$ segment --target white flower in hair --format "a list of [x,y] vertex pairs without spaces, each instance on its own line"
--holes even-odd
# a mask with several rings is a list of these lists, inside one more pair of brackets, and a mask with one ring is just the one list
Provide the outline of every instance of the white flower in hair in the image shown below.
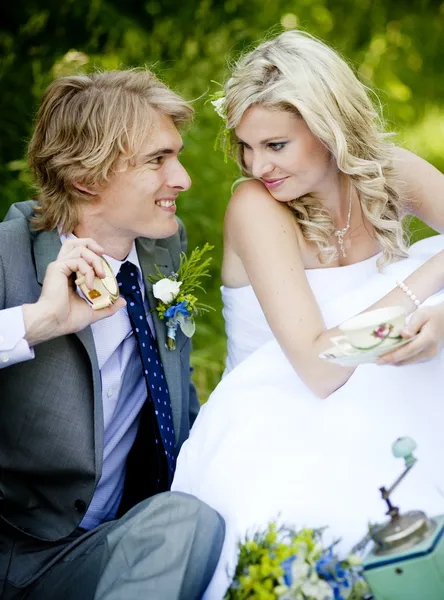
[[216,99],[217,100],[212,100],[211,103],[213,106],[216,112],[221,118],[225,120],[226,119],[225,110],[225,96],[223,96]]

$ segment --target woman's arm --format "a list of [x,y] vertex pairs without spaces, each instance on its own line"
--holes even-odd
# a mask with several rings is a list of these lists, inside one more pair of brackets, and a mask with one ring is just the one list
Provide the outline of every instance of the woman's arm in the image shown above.
[[[226,236],[232,249],[241,260],[268,322],[277,340],[299,376],[316,395],[324,398],[343,385],[355,370],[332,364],[319,358],[319,354],[331,346],[331,337],[341,334],[338,328],[326,330],[320,310],[307,279],[298,241],[298,225],[287,207],[273,199],[260,182],[249,181],[238,187],[229,204],[225,222]],[[422,301],[444,287],[444,253],[440,253],[426,263],[404,281]],[[382,306],[403,305],[408,313],[413,311],[415,306],[408,296],[401,290],[397,288],[369,309]]]
[[416,155],[402,148],[396,147],[394,151],[394,165],[398,173],[400,181],[399,193],[407,199],[407,211],[420,219],[436,231],[444,233],[444,175],[429,163]]
[[[441,290],[444,286],[444,251],[441,251],[427,261],[407,277],[404,282],[420,301],[422,303],[428,298]],[[366,311],[389,306],[403,306],[408,314],[415,310],[416,306],[406,293],[397,287],[376,303],[366,309]]]
[[229,204],[225,219],[225,236],[231,250],[240,258],[271,329],[290,362],[300,377],[317,396],[326,397],[348,380],[354,369],[346,368],[326,362],[317,356],[332,343],[328,341],[321,345],[317,340],[326,330],[320,310],[307,279],[298,242],[297,224],[287,206],[274,200],[260,182],[248,181],[238,186]]
[[[401,180],[401,191],[407,199],[410,212],[419,218],[437,231],[444,232],[444,175],[428,163],[419,157],[401,148],[396,148],[394,153],[396,166]],[[419,334],[415,340],[400,348],[386,354],[378,360],[378,364],[403,365],[427,360],[436,355],[444,343],[444,302],[441,305],[421,308],[412,315],[402,334],[406,338]],[[421,287],[422,300],[441,289],[444,266],[441,266],[442,258],[442,252],[425,264],[408,278],[407,283],[412,290]],[[438,270],[435,283],[430,277],[433,272],[434,265]],[[421,277],[421,271],[429,270],[429,277]]]

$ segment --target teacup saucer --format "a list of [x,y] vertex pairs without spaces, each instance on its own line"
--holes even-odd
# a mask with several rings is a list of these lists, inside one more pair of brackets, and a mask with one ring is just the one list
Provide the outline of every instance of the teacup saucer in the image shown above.
[[355,349],[351,350],[346,353],[339,348],[334,346],[319,355],[319,357],[339,365],[349,367],[357,366],[361,364],[371,363],[375,363],[379,356],[392,351],[406,344],[416,338],[418,334],[412,337],[404,339],[390,346],[379,347],[371,350],[361,350]]

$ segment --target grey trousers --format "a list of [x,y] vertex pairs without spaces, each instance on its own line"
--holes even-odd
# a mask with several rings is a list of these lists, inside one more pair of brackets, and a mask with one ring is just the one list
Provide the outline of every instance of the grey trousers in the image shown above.
[[[92,531],[83,534],[75,533],[62,543],[44,545],[38,548],[19,538],[11,541],[6,581],[0,581],[0,600],[198,600],[205,590],[217,565],[223,542],[225,529],[223,520],[214,510],[192,496],[177,492],[167,492],[141,502],[120,519],[104,524]],[[42,551],[45,555],[45,564],[37,574],[32,569],[33,563],[42,558]],[[3,556],[3,541],[0,536],[0,552]]]

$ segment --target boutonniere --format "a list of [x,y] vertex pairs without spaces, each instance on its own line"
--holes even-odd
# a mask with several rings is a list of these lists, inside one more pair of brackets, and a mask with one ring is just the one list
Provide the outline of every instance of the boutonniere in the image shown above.
[[194,317],[200,314],[215,309],[198,301],[195,291],[198,289],[205,293],[201,283],[201,278],[209,276],[208,267],[212,259],[210,256],[203,260],[204,255],[214,248],[207,243],[202,248],[196,247],[188,257],[182,252],[178,270],[166,278],[155,264],[156,274],[148,276],[148,281],[153,284],[153,295],[158,301],[156,310],[160,319],[165,321],[167,329],[167,348],[174,351],[176,347],[176,334],[178,326],[187,337],[191,338],[195,331],[195,324]]

